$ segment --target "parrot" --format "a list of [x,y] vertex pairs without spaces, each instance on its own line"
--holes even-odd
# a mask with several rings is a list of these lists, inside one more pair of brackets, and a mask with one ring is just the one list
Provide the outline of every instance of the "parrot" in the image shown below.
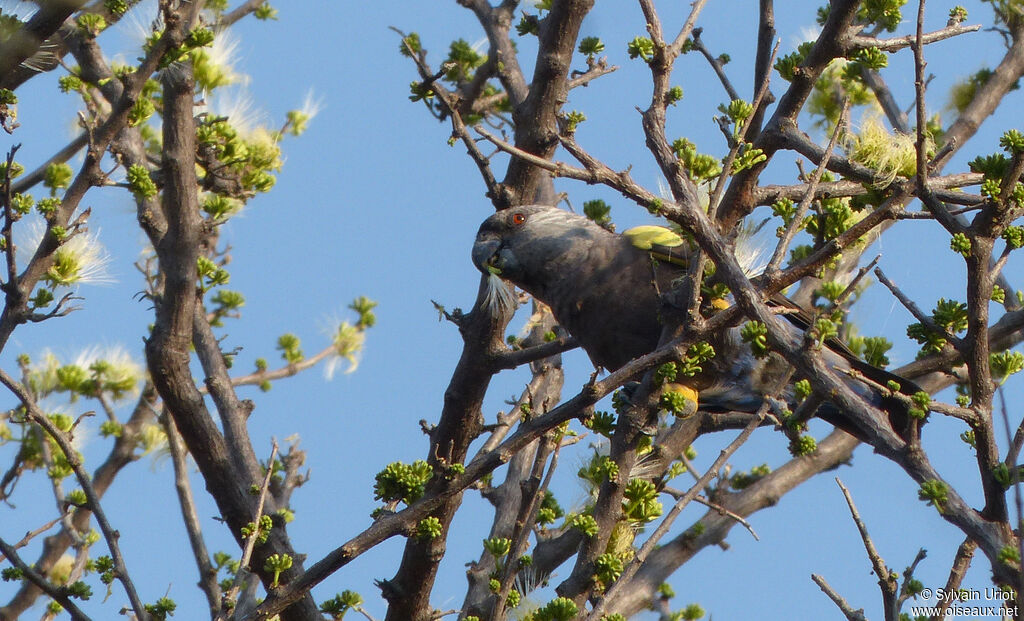
[[[472,250],[472,262],[489,280],[483,306],[514,305],[514,298],[502,281],[510,282],[549,307],[558,323],[574,337],[596,366],[612,371],[657,348],[662,332],[662,294],[671,290],[674,282],[686,273],[686,259],[691,250],[689,242],[669,228],[647,225],[617,234],[583,216],[552,206],[530,205],[506,208],[488,217],[480,226]],[[723,331],[710,341],[716,353],[700,374],[687,380],[687,386],[695,392],[700,410],[756,412],[790,367],[777,352],[758,358],[741,338],[740,326]],[[904,394],[913,394],[916,388],[909,381],[860,360],[840,342],[832,338],[822,353],[828,365],[841,374],[852,369],[882,386],[896,380]],[[846,374],[851,388],[872,404],[887,411],[893,429],[903,437],[910,427],[909,408],[899,401]],[[863,440],[863,434],[830,403],[825,403],[817,410],[817,416]],[[778,293],[772,304],[786,306],[786,325],[796,334],[807,328],[807,314],[802,319],[795,304]],[[781,397],[790,404],[795,400],[791,387]]]

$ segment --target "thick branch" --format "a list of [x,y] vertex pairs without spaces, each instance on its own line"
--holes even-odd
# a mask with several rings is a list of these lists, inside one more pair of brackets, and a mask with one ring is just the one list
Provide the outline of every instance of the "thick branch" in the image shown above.
[[[211,494],[236,539],[241,545],[241,528],[253,519],[254,502],[247,490],[259,482],[258,469],[244,455],[232,455],[233,448],[246,439],[236,434],[228,442],[220,433],[194,383],[189,363],[197,301],[197,262],[201,241],[201,218],[199,214],[195,165],[195,129],[192,111],[194,86],[189,65],[181,65],[164,75],[164,118],[163,123],[165,184],[162,196],[162,210],[169,229],[155,245],[164,279],[164,294],[155,300],[156,320],[152,334],[146,345],[147,362],[155,384],[202,473]],[[297,561],[281,577],[288,582],[302,573],[301,564],[289,543],[282,523],[278,523],[256,556],[256,570],[266,586],[273,582],[273,573],[262,570],[265,557],[275,553],[288,555]],[[316,604],[308,595],[282,614],[283,619],[306,620],[316,617]],[[225,396],[223,407],[233,406]]]
[[[539,49],[532,82],[525,100],[514,108],[513,117],[515,124],[515,143],[518,148],[546,159],[551,159],[558,144],[558,116],[562,103],[567,99],[568,85],[567,80],[581,22],[593,5],[594,0],[563,0],[554,4],[542,23],[539,38]],[[512,158],[503,183],[509,193],[507,206],[534,202],[534,196],[543,172],[521,158]]]

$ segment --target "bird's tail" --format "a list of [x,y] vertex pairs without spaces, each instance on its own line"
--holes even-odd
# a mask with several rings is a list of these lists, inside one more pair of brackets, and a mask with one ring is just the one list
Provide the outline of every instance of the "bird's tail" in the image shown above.
[[[796,406],[794,395],[790,387],[781,395],[782,399],[774,399],[738,383],[720,383],[701,390],[699,396],[699,410],[715,412],[743,412],[754,413],[768,400],[771,411],[779,414],[786,409],[794,410]],[[913,416],[905,400],[885,391],[850,377],[847,383],[851,388],[875,407],[887,413],[889,427],[908,443],[919,439],[921,421]],[[898,383],[900,395],[910,396],[921,390],[916,384],[892,373],[858,360],[846,360],[849,367],[878,386],[887,387]],[[867,434],[842,410],[831,402],[825,402],[815,411],[815,416],[852,435],[863,441],[869,441]]]

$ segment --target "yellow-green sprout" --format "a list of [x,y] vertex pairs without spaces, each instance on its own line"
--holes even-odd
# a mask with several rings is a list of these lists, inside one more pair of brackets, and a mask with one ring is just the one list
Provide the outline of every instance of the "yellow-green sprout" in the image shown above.
[[838,122],[844,99],[849,101],[850,106],[866,105],[877,101],[873,93],[861,81],[850,79],[846,76],[847,68],[850,62],[845,59],[837,59],[831,62],[816,82],[808,103],[808,111],[814,116],[820,116],[825,118],[816,122],[817,126],[831,128]]
[[38,396],[43,396],[56,390],[60,383],[57,372],[61,365],[57,357],[50,350],[44,350],[39,357],[38,361],[30,365],[27,373],[28,383],[31,390]]
[[51,581],[58,585],[65,585],[69,580],[75,564],[75,559],[72,555],[64,554],[54,563],[49,572],[48,576]]
[[292,110],[287,113],[287,118],[288,122],[287,131],[295,136],[301,135],[306,129],[309,122],[320,113],[323,107],[323,102],[322,98],[317,98],[311,89],[305,96],[302,107],[296,110]]
[[247,77],[236,72],[233,67],[237,61],[238,40],[228,29],[222,29],[216,33],[211,44],[207,47],[198,47],[190,51],[196,83],[205,91],[209,92],[219,87],[246,81]]
[[335,373],[344,360],[349,366],[344,370],[346,374],[354,372],[358,367],[365,342],[365,332],[343,320],[332,333],[333,354],[326,362],[324,373],[327,379],[332,379]]
[[168,446],[168,442],[166,433],[162,426],[156,423],[152,423],[143,426],[139,438],[139,445],[142,450],[142,455],[148,455],[155,452],[159,454],[163,453]]
[[[108,284],[114,282],[107,269],[112,259],[99,241],[99,231],[96,232],[82,232],[72,236],[61,244],[53,254],[53,263],[42,279],[51,287],[68,286],[84,284]],[[27,227],[24,239],[17,246],[22,255],[20,259],[24,265],[29,261],[41,242],[46,231],[45,223],[37,220]]]
[[145,379],[145,372],[142,366],[121,346],[110,346],[103,348],[93,347],[84,351],[77,356],[74,364],[82,369],[86,369],[97,390],[110,395],[115,401],[138,394],[139,386]]

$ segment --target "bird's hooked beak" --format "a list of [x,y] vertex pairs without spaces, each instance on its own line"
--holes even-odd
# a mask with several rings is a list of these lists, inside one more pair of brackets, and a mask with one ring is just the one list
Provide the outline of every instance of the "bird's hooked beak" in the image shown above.
[[474,244],[472,252],[472,259],[477,268],[487,277],[487,290],[481,305],[491,316],[514,312],[517,302],[513,288],[505,284],[500,276],[503,264],[502,255],[503,244],[500,239],[484,235],[479,235]]
[[500,258],[499,254],[502,246],[501,240],[492,237],[478,236],[474,244],[472,251],[472,259],[475,266],[485,275],[501,273]]

